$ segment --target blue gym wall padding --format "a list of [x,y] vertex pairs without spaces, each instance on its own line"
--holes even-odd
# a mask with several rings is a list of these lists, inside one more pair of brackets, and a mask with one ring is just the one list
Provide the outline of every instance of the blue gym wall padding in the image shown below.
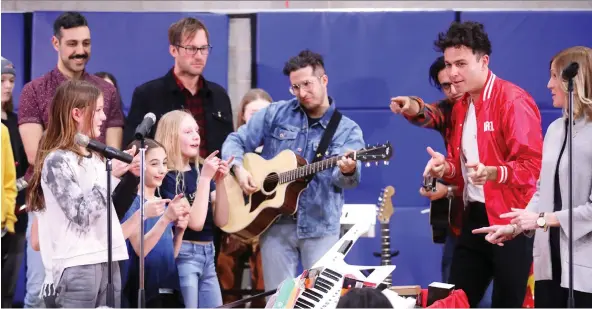
[[18,101],[22,88],[25,83],[25,44],[24,13],[1,13],[1,56],[11,61],[14,65],[16,70],[15,87],[13,91],[13,102],[16,110],[18,107]]
[[[87,18],[91,32],[92,45],[91,58],[87,67],[89,72],[107,71],[112,73],[118,81],[121,93],[125,115],[129,110],[132,95],[134,88],[150,80],[164,75],[174,64],[173,59],[169,52],[168,29],[171,24],[184,17],[191,16],[199,19],[204,22],[209,31],[210,43],[213,47],[208,59],[204,75],[208,79],[218,83],[227,89],[228,81],[228,16],[219,14],[193,13],[143,13],[121,12],[84,12],[84,16]],[[35,12],[33,19],[33,40],[32,77],[36,78],[54,68],[57,62],[57,54],[51,44],[51,38],[53,34],[53,22],[61,12]]]

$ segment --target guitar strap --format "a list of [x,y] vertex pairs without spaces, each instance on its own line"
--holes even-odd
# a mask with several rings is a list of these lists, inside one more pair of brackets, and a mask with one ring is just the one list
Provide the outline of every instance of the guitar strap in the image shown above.
[[322,159],[335,133],[339,123],[343,115],[336,109],[335,109],[332,116],[322,137],[320,141],[314,158],[311,163],[317,162]]

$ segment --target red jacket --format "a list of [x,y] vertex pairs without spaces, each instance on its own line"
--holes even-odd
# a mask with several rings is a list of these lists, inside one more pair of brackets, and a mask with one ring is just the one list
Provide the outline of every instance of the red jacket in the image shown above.
[[[480,162],[487,166],[497,166],[497,181],[488,181],[483,185],[486,208],[490,224],[508,224],[510,220],[499,218],[501,214],[511,211],[511,208],[525,208],[535,191],[541,165],[543,141],[540,112],[532,97],[524,90],[513,84],[497,77],[490,71],[478,102],[474,102],[478,129],[477,136]],[[464,184],[461,166],[465,164],[461,149],[462,131],[470,100],[469,95],[465,94],[461,101],[454,105],[452,113],[452,125],[451,140],[448,146],[448,154],[447,161],[451,166],[449,174],[444,175],[444,179],[461,184],[464,193]]]

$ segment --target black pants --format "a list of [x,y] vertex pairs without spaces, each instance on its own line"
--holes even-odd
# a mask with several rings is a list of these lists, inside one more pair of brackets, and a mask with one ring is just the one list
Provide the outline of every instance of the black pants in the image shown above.
[[2,271],[1,276],[2,280],[1,289],[2,298],[1,302],[2,308],[11,308],[18,276],[22,262],[24,258],[24,253],[26,242],[26,236],[24,232],[20,233],[7,233],[2,239],[2,262],[1,269]]
[[160,294],[152,298],[146,302],[146,307],[149,308],[185,308],[184,303],[180,301],[179,296],[175,294]]
[[473,234],[471,230],[489,225],[485,205],[481,203],[470,203],[465,212],[465,217],[461,234],[454,252],[449,282],[455,285],[457,289],[462,289],[467,295],[471,307],[477,307],[493,278],[492,308],[521,308],[525,298],[528,278],[532,261],[533,239],[520,235],[504,244],[504,246],[493,245],[487,242],[483,234]]
[[[566,308],[568,301],[568,289],[561,287],[559,282],[552,280],[535,281],[535,308]],[[586,293],[574,290],[574,298],[575,308],[592,308],[592,293]]]

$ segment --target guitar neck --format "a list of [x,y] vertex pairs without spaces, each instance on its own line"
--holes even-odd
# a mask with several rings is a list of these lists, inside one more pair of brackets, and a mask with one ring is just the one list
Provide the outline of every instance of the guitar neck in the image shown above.
[[279,174],[279,180],[280,184],[287,183],[293,181],[297,179],[304,178],[319,172],[336,166],[340,156],[336,156],[328,159],[323,160],[299,167],[295,169],[285,172]]
[[[390,236],[390,229],[388,223],[381,223],[381,265],[385,266],[386,265],[391,265],[391,259]],[[384,282],[390,285],[392,282],[392,274],[389,274],[384,280]]]
[[387,223],[381,223],[381,265],[390,265],[391,261],[390,235],[390,231],[389,224]]

